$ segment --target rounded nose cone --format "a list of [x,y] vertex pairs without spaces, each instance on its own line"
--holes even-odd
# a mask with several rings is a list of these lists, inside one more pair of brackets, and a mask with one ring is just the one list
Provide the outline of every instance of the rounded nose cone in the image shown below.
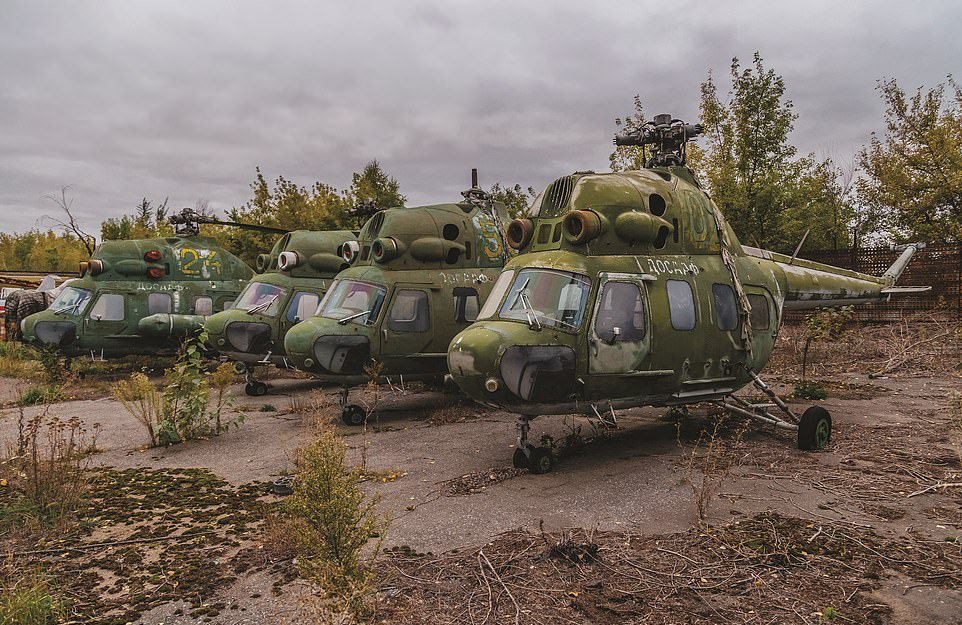
[[490,401],[491,397],[484,392],[484,383],[488,378],[496,376],[503,338],[499,333],[482,326],[477,327],[471,326],[454,337],[448,351],[448,361],[449,373],[461,389],[471,397],[480,401]]
[[320,374],[351,375],[360,375],[371,356],[371,339],[365,334],[360,334],[333,323],[329,323],[322,320],[307,320],[292,327],[287,333],[284,343],[289,358],[298,368]]
[[305,359],[311,358],[311,348],[314,341],[320,332],[314,319],[308,319],[291,327],[287,332],[284,339],[284,349],[289,358],[298,368],[305,369]]
[[76,324],[70,321],[54,321],[31,318],[37,316],[30,316],[23,323],[24,337],[28,340],[59,347],[68,345],[76,340]]

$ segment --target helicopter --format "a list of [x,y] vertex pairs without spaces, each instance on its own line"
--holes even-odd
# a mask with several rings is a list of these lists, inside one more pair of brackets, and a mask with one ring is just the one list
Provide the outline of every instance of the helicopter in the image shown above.
[[[645,125],[615,138],[616,145],[641,146],[646,166],[640,170],[608,173],[580,172],[555,180],[535,199],[529,217],[512,221],[507,230],[508,244],[520,254],[507,263],[473,324],[458,334],[449,345],[448,370],[459,388],[479,403],[519,414],[513,465],[539,474],[551,470],[555,461],[549,448],[529,444],[530,421],[539,415],[586,414],[616,424],[615,409],[643,406],[670,407],[709,402],[729,412],[796,433],[799,449],[820,449],[831,439],[831,414],[821,406],[811,406],[798,416],[758,375],[771,356],[784,311],[844,306],[877,301],[893,294],[919,292],[930,287],[898,287],[894,284],[921,244],[906,245],[894,265],[878,277],[797,258],[801,243],[790,256],[740,244],[727,221],[686,164],[686,144],[703,131],[701,126],[660,114]],[[748,403],[733,392],[752,383],[771,400],[765,404]]]
[[294,365],[327,383],[345,386],[341,398],[342,420],[349,425],[361,425],[367,413],[360,405],[349,403],[349,386],[387,379],[441,381],[447,372],[447,348],[453,336],[473,322],[510,253],[505,244],[503,224],[508,221],[507,207],[492,200],[477,184],[477,170],[472,170],[472,187],[463,193],[463,202],[387,209],[375,213],[366,221],[357,239],[342,245],[342,256],[351,265],[336,276],[314,316],[289,329],[283,343],[288,358]]
[[313,315],[331,280],[338,272],[350,266],[342,255],[342,246],[349,242],[356,243],[357,231],[315,231],[297,230],[286,234],[277,241],[269,254],[259,254],[256,259],[257,274],[244,288],[231,309],[218,312],[207,318],[204,324],[208,335],[207,347],[234,360],[247,376],[246,391],[248,395],[261,396],[267,392],[269,385],[253,378],[254,366],[271,364],[290,369],[284,348],[284,337],[291,327]]
[[206,317],[230,307],[253,274],[251,268],[212,239],[199,234],[200,224],[224,225],[276,233],[287,233],[282,229],[215,219],[186,208],[168,218],[175,229],[174,236],[145,239],[102,241],[89,260],[80,263],[80,278],[70,281],[46,310],[26,317],[22,324],[24,340],[33,344],[53,346],[67,358],[86,355],[103,358],[142,354],[166,354],[176,352],[181,338],[200,329]]

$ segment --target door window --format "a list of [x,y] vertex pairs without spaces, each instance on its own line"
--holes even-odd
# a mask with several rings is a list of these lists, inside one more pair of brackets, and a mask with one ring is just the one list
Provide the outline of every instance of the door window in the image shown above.
[[122,321],[125,316],[123,296],[118,294],[102,294],[98,299],[91,310],[90,318],[101,321]]
[[318,306],[320,297],[315,293],[311,292],[298,291],[292,296],[287,313],[287,320],[293,323],[305,320],[315,312]]
[[427,294],[419,290],[399,290],[396,295],[388,319],[388,326],[390,330],[397,332],[424,332],[430,328],[429,308]]
[[478,317],[479,305],[479,297],[477,292],[474,288],[468,287],[457,287],[453,289],[455,308],[455,321],[461,323],[470,323],[475,321]]
[[770,328],[770,312],[768,302],[768,298],[760,294],[748,294],[749,302],[751,306],[751,326],[753,330],[766,330]]
[[738,325],[738,310],[735,295],[733,290],[729,285],[716,283],[712,287],[716,327],[723,331],[730,331],[736,329]]
[[498,308],[514,277],[514,270],[507,270],[500,274],[478,315],[478,319],[485,319],[491,317]]
[[625,282],[610,281],[605,284],[601,294],[596,318],[595,329],[597,336],[608,341],[637,341],[643,339],[646,333],[646,319],[644,301],[639,288],[636,284]]
[[192,314],[203,316],[210,316],[213,312],[213,303],[212,298],[205,296],[195,297],[193,304],[194,313]]
[[694,329],[696,321],[696,316],[694,296],[691,286],[688,282],[679,280],[668,280],[666,284],[670,311],[670,315],[672,326],[675,330],[686,331]]
[[162,313],[167,314],[171,313],[172,309],[172,299],[170,293],[149,293],[147,301],[147,309],[148,315],[158,314]]

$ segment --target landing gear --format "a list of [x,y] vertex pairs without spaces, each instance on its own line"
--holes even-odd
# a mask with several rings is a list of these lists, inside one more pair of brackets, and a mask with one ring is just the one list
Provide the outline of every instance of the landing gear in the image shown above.
[[340,405],[342,410],[341,417],[343,423],[348,426],[355,427],[362,425],[366,422],[368,416],[366,410],[360,406],[355,404],[349,404],[349,388],[345,386],[341,392],[340,401]]
[[270,388],[265,382],[256,380],[254,373],[254,368],[252,364],[247,363],[235,362],[235,371],[244,374],[246,382],[245,391],[248,396],[259,397],[265,395]]
[[261,381],[253,381],[247,383],[245,387],[245,391],[247,395],[257,397],[265,395],[268,390],[268,385]]
[[[772,403],[752,404],[739,397],[731,396],[712,402],[717,406],[729,411],[779,428],[797,432],[797,445],[799,449],[810,451],[822,449],[827,445],[831,436],[832,422],[830,414],[825,408],[818,406],[810,406],[799,418],[788,406],[758,375],[749,370],[752,377],[754,386],[768,396]],[[777,408],[782,414],[773,413],[769,408]]]
[[527,442],[530,429],[530,421],[529,417],[521,416],[517,424],[517,445],[513,457],[513,466],[518,469],[528,469],[531,473],[540,474],[549,472],[554,466],[555,461],[554,456],[550,449],[546,447],[536,447]]
[[804,412],[798,425],[798,448],[802,450],[815,450],[822,449],[828,442],[831,436],[832,422],[830,414],[827,410],[819,406],[811,406]]

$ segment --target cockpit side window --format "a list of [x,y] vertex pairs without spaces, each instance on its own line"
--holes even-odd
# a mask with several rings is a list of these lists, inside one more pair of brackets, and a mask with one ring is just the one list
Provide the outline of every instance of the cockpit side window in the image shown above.
[[667,280],[666,284],[672,327],[676,330],[685,331],[694,330],[696,322],[696,314],[694,296],[691,286],[687,281],[677,280]]
[[608,281],[601,292],[595,325],[595,331],[598,337],[611,341],[635,341],[642,340],[646,333],[646,315],[644,301],[639,287],[635,284],[626,282]]
[[469,323],[473,322],[478,318],[479,304],[479,297],[476,289],[469,287],[455,287],[453,291],[455,307],[455,321],[459,323]]
[[316,293],[304,291],[297,291],[292,297],[286,315],[289,322],[296,323],[305,319],[311,316],[317,308],[319,303],[319,297]]
[[99,297],[90,311],[90,318],[99,321],[122,321],[125,317],[125,308],[123,296],[119,294],[103,293]]
[[768,330],[771,324],[770,317],[770,311],[767,296],[760,294],[748,294],[749,302],[751,306],[751,326],[753,330]]
[[213,300],[208,296],[199,296],[194,299],[193,304],[193,315],[210,316],[213,312]]
[[506,270],[500,274],[478,315],[478,319],[485,319],[491,317],[497,310],[504,296],[512,282],[515,272],[514,270]]
[[430,313],[427,293],[419,290],[402,289],[396,293],[388,318],[388,327],[391,331],[400,332],[424,332],[430,328]]

